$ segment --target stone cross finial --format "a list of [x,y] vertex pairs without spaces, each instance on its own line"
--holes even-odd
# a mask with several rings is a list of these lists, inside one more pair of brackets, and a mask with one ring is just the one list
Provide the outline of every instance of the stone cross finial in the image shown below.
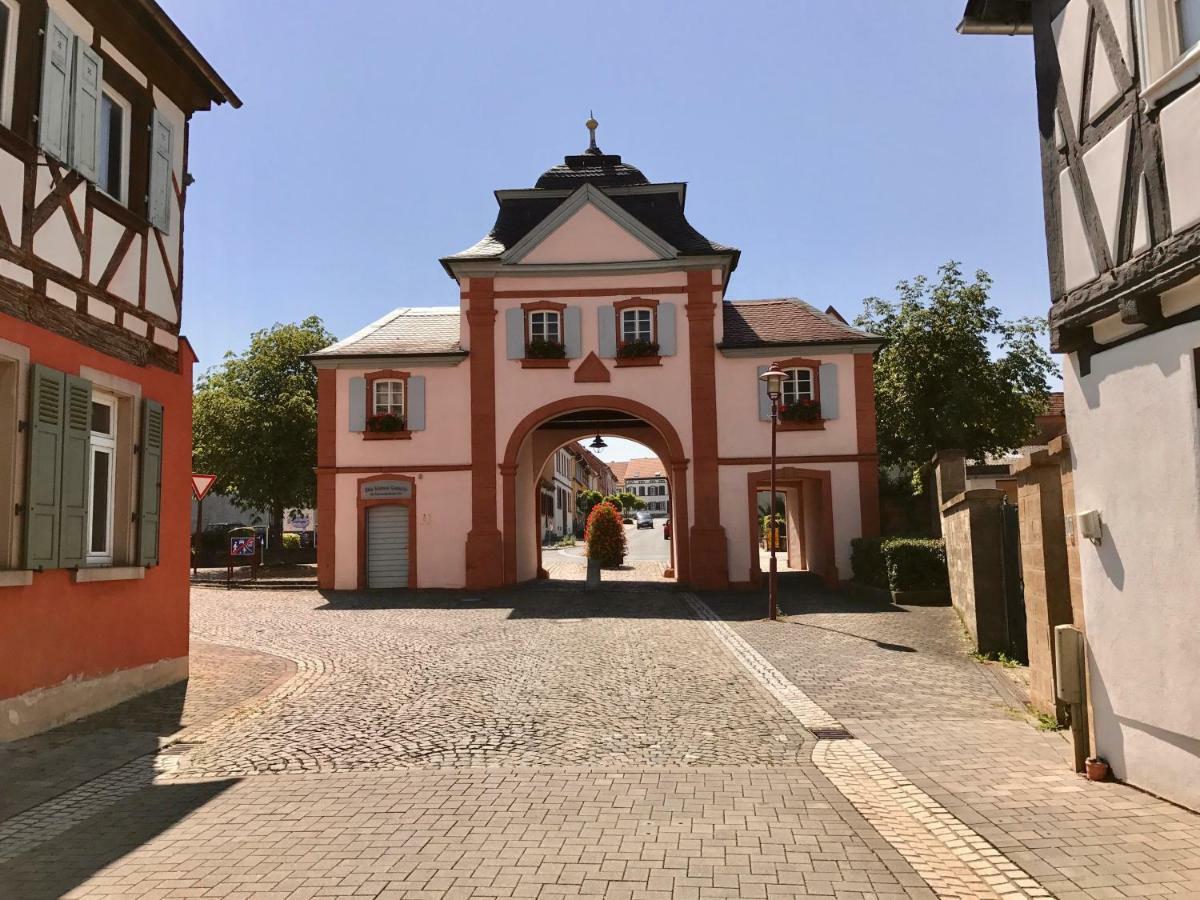
[[596,130],[598,127],[598,123],[595,119],[593,114],[589,110],[589,118],[585,124],[589,132],[589,144],[588,153],[596,154],[600,154],[601,152],[596,143]]

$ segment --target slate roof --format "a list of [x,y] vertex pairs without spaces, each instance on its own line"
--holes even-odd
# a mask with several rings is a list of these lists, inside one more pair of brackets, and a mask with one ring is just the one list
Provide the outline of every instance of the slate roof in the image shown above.
[[635,184],[642,185],[650,183],[644,174],[634,166],[622,162],[621,155],[595,153],[565,156],[563,164],[551,167],[540,176],[535,184],[537,189],[574,189],[586,182],[599,186]]
[[[502,197],[496,220],[490,232],[473,246],[448,257],[444,260],[495,259],[519,241],[569,198],[560,195],[562,190],[575,190],[587,183],[599,188],[633,185],[653,186],[638,168],[622,162],[619,155],[585,154],[565,157],[563,164],[549,169],[539,177],[534,190],[559,192],[559,196],[536,196]],[[708,239],[692,227],[685,217],[683,202],[676,186],[664,186],[661,193],[649,191],[632,194],[605,192],[610,199],[646,227],[685,255],[733,254],[735,268],[739,251]]]
[[729,349],[798,344],[883,343],[879,337],[845,323],[833,315],[821,312],[798,298],[778,298],[780,299],[726,301],[723,306],[724,333],[720,348]]
[[347,338],[311,355],[311,359],[370,356],[383,356],[465,354],[460,342],[460,307],[442,307],[399,308]]

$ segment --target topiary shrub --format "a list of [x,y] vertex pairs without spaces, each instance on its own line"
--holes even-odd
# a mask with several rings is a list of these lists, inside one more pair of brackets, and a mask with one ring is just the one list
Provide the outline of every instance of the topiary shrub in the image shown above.
[[851,565],[854,581],[860,584],[887,590],[889,586],[886,566],[883,554],[882,545],[886,539],[875,537],[864,537],[852,540]]
[[887,574],[888,585],[892,591],[946,590],[949,586],[948,573],[944,541],[940,539],[922,538],[889,538],[882,543],[882,553]]
[[297,551],[301,549],[301,539],[299,533],[289,532],[285,532],[282,536],[282,545],[284,550],[289,551]]
[[620,513],[614,505],[606,501],[596,505],[589,515],[585,535],[588,557],[597,560],[601,566],[610,568],[620,566],[627,551],[626,539]]

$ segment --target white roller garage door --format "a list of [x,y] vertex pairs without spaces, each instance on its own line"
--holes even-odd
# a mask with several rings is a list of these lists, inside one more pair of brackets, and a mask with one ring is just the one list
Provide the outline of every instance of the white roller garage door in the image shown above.
[[368,588],[408,587],[409,578],[409,511],[407,506],[383,505],[367,509],[367,558]]

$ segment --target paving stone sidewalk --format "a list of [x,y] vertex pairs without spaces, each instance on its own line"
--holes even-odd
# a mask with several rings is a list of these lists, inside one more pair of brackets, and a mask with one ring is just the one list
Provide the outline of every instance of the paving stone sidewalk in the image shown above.
[[[813,592],[787,599],[785,622],[757,621],[759,599],[741,595],[704,598],[720,617],[706,621],[686,595],[637,585],[588,594],[561,585],[505,592],[473,605],[450,593],[322,595],[314,591],[193,591],[193,632],[204,643],[288,660],[295,673],[260,699],[189,730],[196,743],[178,754],[141,757],[133,791],[100,779],[0,823],[0,897],[612,897],[616,898],[1021,896],[1021,878],[1064,897],[1198,896],[1200,818],[1128,788],[1082,782],[1065,769],[1065,740],[1035,730],[964,648],[949,610],[870,606]],[[916,855],[903,844],[940,828],[974,842],[983,861]],[[817,741],[805,726],[818,713],[851,730],[858,741]],[[5,836],[19,851],[4,861]],[[861,795],[861,772],[876,785]]]

